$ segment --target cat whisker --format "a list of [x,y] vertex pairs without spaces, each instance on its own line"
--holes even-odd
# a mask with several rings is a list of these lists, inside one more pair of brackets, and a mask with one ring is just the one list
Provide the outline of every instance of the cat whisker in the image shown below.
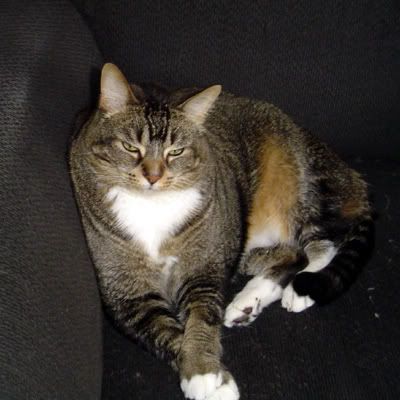
[[102,175],[96,174],[95,177],[100,178],[106,178],[118,180],[121,180],[122,177],[121,176],[107,175]]
[[99,174],[98,172],[94,171],[90,168],[74,168],[75,171],[87,171],[92,172],[94,176],[99,177],[107,177],[111,178],[120,179],[124,176],[123,175],[109,174]]

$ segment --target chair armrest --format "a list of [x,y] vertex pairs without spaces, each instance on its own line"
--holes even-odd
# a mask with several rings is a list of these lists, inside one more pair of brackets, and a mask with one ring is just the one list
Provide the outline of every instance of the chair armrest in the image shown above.
[[95,277],[87,251],[73,196],[68,172],[66,152],[76,113],[90,102],[90,80],[101,60],[91,33],[72,4],[65,0],[9,1],[0,3],[0,133],[0,281],[0,399],[100,399],[102,367],[101,307]]

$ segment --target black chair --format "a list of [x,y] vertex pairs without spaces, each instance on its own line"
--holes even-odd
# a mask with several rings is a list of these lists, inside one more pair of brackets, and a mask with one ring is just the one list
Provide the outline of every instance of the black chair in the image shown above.
[[281,107],[300,124],[325,140],[369,181],[377,213],[376,247],[373,257],[352,289],[331,305],[292,315],[274,303],[250,328],[223,330],[224,360],[238,382],[243,400],[283,399],[287,400],[400,399],[400,316],[399,307],[400,263],[399,213],[400,191],[400,8],[390,0],[298,2],[294,0],[222,1],[3,0],[0,4],[0,213],[0,399],[114,399],[165,400],[182,399],[177,376],[164,364],[121,335],[103,315],[94,273],[87,251],[69,179],[66,154],[76,114],[96,100],[100,66],[108,60],[117,64],[132,82],[154,81],[171,86],[205,86],[216,82],[235,94],[265,99]]

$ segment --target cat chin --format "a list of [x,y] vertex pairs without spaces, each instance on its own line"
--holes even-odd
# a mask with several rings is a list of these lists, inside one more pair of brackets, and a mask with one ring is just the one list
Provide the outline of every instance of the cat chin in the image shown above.
[[[142,184],[144,185],[132,188],[127,187],[126,189],[137,194],[141,194],[145,195],[148,194],[148,195],[164,193],[179,191],[179,189],[175,189],[172,187],[165,187],[161,185],[150,185]],[[186,189],[190,189],[190,186],[189,188]]]
[[141,194],[148,195],[155,195],[166,192],[166,189],[162,187],[142,187],[144,188],[141,188],[137,191]]
[[129,192],[140,195],[145,194],[159,193],[164,191],[165,190],[162,186],[158,186],[147,184],[136,185],[134,186],[128,184],[121,186],[128,192]]
[[147,192],[157,192],[161,190],[162,190],[162,188],[153,186],[143,186],[141,189],[142,191]]

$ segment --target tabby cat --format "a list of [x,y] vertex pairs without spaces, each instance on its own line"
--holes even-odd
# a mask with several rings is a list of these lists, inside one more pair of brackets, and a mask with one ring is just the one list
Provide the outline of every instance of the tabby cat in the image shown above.
[[[100,98],[97,108],[73,140],[70,156],[70,166],[77,199],[105,307],[125,333],[168,362],[179,372],[183,392],[186,398],[198,400],[233,400],[239,398],[239,391],[233,378],[221,361],[220,331],[223,323],[228,327],[250,324],[265,306],[280,299],[285,310],[299,312],[316,303],[323,304],[333,299],[349,287],[364,263],[372,235],[372,221],[366,186],[360,175],[348,167],[324,145],[295,125],[290,118],[273,105],[223,93],[218,85],[201,90],[187,89],[170,92],[155,85],[142,86],[130,85],[115,64],[106,64],[102,69]],[[224,311],[224,289],[234,265],[239,265],[239,272],[253,277]]]

